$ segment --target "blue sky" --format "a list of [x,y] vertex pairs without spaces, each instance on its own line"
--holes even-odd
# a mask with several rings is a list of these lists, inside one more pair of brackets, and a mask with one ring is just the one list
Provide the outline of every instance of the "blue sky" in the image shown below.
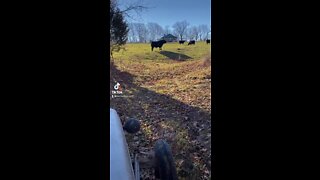
[[[197,26],[201,24],[205,24],[209,26],[211,25],[211,0],[142,0],[143,4],[149,7],[149,9],[142,12],[141,14],[141,18],[137,17],[135,19],[137,20],[128,19],[129,22],[140,22],[142,23],[155,22],[164,27],[167,25],[172,26],[175,22],[180,21],[186,20],[192,25]],[[136,2],[137,0],[118,0],[121,6],[122,5],[129,2],[130,4],[132,1]]]

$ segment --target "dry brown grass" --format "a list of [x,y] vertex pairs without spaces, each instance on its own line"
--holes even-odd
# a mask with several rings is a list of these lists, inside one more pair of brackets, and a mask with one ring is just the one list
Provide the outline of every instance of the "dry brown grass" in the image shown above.
[[[113,82],[118,81],[125,86],[125,93],[131,97],[125,98],[117,98],[111,99],[111,107],[115,108],[123,121],[130,117],[135,117],[141,121],[142,129],[136,136],[128,136],[129,147],[131,152],[136,153],[153,149],[153,144],[158,138],[165,139],[171,145],[174,157],[176,161],[179,179],[210,179],[211,173],[211,164],[210,160],[211,154],[211,56],[210,52],[199,52],[196,54],[205,54],[201,58],[184,61],[161,59],[158,56],[156,60],[146,59],[136,59],[135,57],[142,57],[141,54],[126,58],[126,53],[122,54],[121,58],[115,60],[110,72],[111,76],[110,82],[110,86],[113,87]],[[142,173],[144,178],[148,176],[153,180],[152,171],[144,169]]]

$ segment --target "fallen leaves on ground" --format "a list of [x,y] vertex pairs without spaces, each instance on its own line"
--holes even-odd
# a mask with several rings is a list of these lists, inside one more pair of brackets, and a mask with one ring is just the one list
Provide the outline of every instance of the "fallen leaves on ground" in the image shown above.
[[[204,60],[184,61],[186,62],[172,61],[167,64],[164,62],[154,62],[150,61],[146,63],[142,61],[132,62],[126,61],[116,62],[111,68],[110,75],[110,87],[114,87],[114,82],[118,82],[125,87],[124,94],[128,96],[124,98],[111,98],[111,107],[117,110],[123,122],[132,117],[138,119],[141,123],[141,131],[134,135],[126,134],[127,140],[131,154],[138,154],[143,160],[147,160],[141,152],[148,152],[152,151],[156,140],[161,139],[165,140],[170,144],[177,168],[179,179],[210,179],[211,175],[211,56],[209,64],[208,57]],[[152,168],[145,168],[141,170],[142,179],[154,179],[154,173]]]

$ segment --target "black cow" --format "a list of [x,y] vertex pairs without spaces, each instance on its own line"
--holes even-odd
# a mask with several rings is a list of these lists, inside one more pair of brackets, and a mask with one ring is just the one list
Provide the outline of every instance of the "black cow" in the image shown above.
[[185,41],[179,41],[179,44],[184,44]]
[[151,46],[152,52],[154,48],[160,48],[161,51],[162,49],[162,47],[165,42],[166,44],[166,41],[165,40],[162,40],[158,41],[153,41],[151,42]]
[[195,40],[190,40],[192,41],[189,41],[188,45],[192,45],[191,44],[195,45]]
[[208,38],[206,41],[207,44],[210,44],[210,40]]

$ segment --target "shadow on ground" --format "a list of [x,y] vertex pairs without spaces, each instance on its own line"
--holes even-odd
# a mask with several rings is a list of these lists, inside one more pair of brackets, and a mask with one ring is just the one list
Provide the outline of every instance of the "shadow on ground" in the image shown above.
[[169,59],[176,60],[184,61],[185,60],[192,59],[191,57],[184,54],[172,52],[170,51],[160,51],[159,53],[169,58]]
[[[211,113],[176,100],[169,96],[157,93],[134,84],[134,76],[127,72],[119,71],[112,63],[110,66],[110,89],[114,86],[115,82],[119,82],[122,86],[125,97],[110,98],[111,108],[116,109],[123,122],[130,117],[134,117],[141,121],[142,127],[142,131],[137,138],[132,137],[127,140],[130,147],[130,151],[137,153],[146,149],[152,149],[155,141],[158,139],[165,139],[171,146],[177,166],[178,174],[180,178],[195,179],[201,177],[204,179],[208,179],[211,168]],[[167,51],[162,53],[166,54]]]

